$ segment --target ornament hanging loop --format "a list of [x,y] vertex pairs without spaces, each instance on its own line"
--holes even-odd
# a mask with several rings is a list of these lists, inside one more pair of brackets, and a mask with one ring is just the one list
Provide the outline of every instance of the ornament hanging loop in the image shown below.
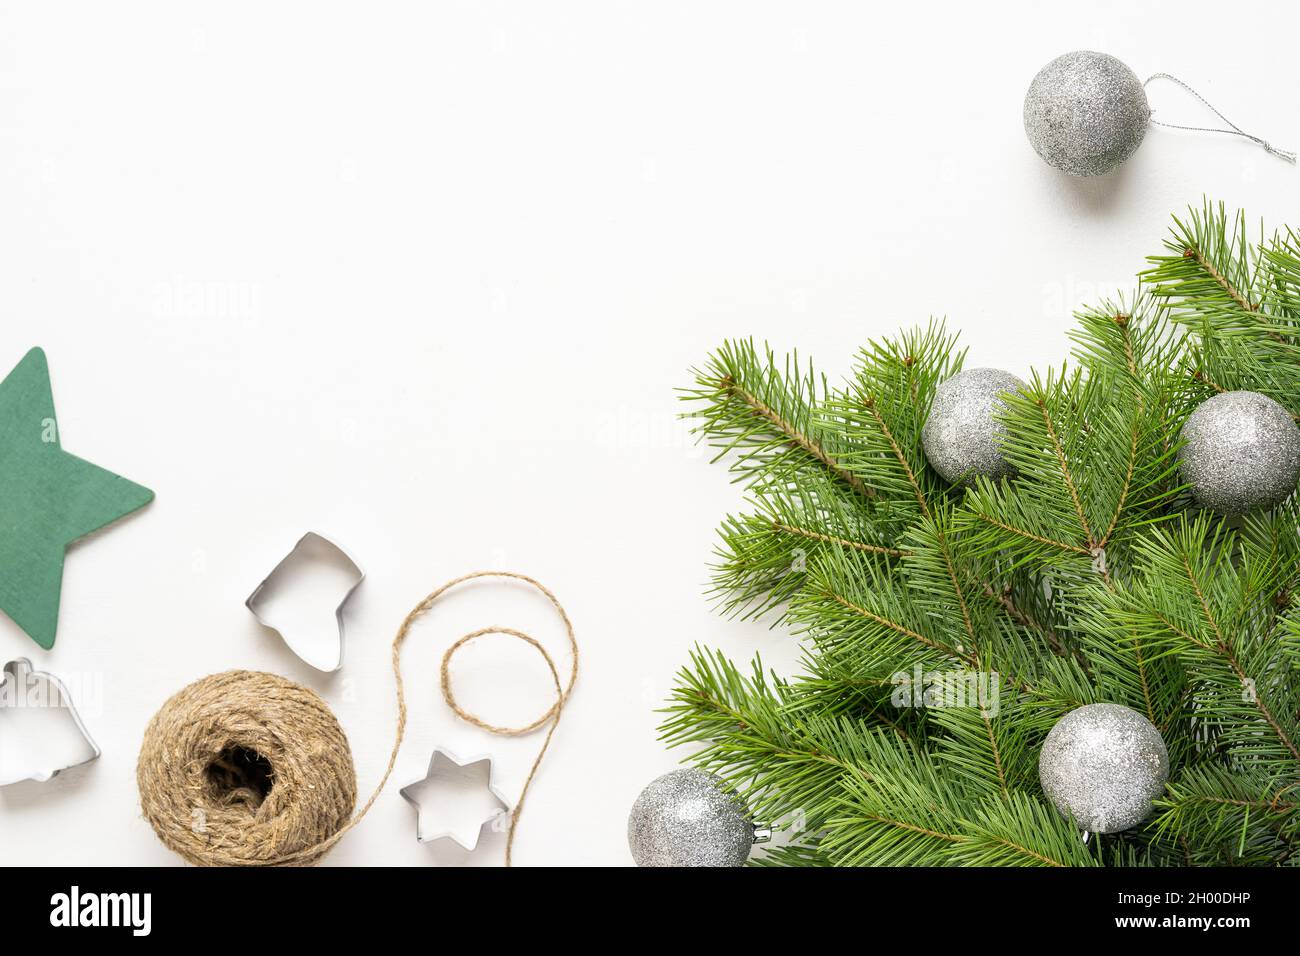
[[1231,128],[1215,128],[1191,126],[1167,123],[1152,119],[1151,124],[1168,128],[1188,131],[1221,133],[1240,136],[1258,144],[1267,152],[1293,164],[1297,162],[1296,153],[1276,147],[1263,138],[1246,132],[1230,120],[1199,93],[1182,80],[1167,73],[1157,72],[1148,78],[1143,84],[1144,89],[1157,79],[1166,79],[1178,85],[1194,97]]

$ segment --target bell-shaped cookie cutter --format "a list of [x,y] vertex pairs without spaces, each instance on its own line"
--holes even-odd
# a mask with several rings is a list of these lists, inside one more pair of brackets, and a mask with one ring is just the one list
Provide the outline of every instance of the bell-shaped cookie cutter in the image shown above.
[[[90,735],[80,717],[65,684],[52,673],[36,670],[28,658],[18,657],[6,663],[0,673],[0,709],[30,707],[56,707],[66,710],[84,742],[84,756],[79,755],[74,759],[56,761],[55,766],[45,766],[0,776],[0,786],[6,786],[26,780],[46,782],[63,771],[92,762],[101,756],[101,751]],[[46,690],[38,695],[28,693],[36,683],[44,683]]]

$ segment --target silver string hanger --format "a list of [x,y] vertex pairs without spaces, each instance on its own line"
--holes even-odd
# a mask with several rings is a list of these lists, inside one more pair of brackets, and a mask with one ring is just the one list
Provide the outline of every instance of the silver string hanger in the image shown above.
[[1168,128],[1188,131],[1222,133],[1230,135],[1237,135],[1254,142],[1261,146],[1267,152],[1293,164],[1297,161],[1296,153],[1276,147],[1263,138],[1246,132],[1226,117],[1200,94],[1183,81],[1167,73],[1157,72],[1148,78],[1143,84],[1144,90],[1153,80],[1166,79],[1175,83],[1193,96],[1231,128],[1220,128],[1200,127],[1167,123],[1151,119],[1152,124]]

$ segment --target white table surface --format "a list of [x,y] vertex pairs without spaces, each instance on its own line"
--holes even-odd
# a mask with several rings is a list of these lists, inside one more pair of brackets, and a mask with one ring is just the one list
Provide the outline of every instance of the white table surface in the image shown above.
[[[1292,63],[1297,11],[1275,3],[954,4],[603,2],[342,4],[0,3],[0,363],[7,369],[37,343],[48,351],[64,448],[157,490],[149,509],[69,553],[58,644],[49,654],[0,619],[0,659],[21,655],[100,689],[84,716],[104,756],[80,772],[0,790],[0,851],[5,862],[175,863],[140,816],[133,769],[145,722],[167,696],[198,676],[233,667],[272,670],[311,684],[333,704],[352,742],[362,794],[370,791],[388,755],[395,716],[387,644],[405,612],[439,582],[478,567],[523,570],[552,586],[573,614],[582,646],[582,678],[530,797],[515,853],[519,864],[627,864],[626,811],[642,786],[677,760],[657,743],[655,710],[695,641],[791,670],[798,648],[786,633],[718,618],[703,595],[716,524],[742,496],[688,439],[674,391],[724,336],[752,336],[808,354],[837,377],[864,340],[940,314],[965,332],[971,363],[1024,372],[1064,357],[1071,309],[1131,284],[1178,211],[1209,194],[1275,224],[1299,221],[1297,169],[1238,139],[1155,130],[1125,168],[1098,181],[1070,181],[1044,165],[1025,142],[1020,111],[1028,80],[1053,56],[1078,47],[1111,51],[1144,76],[1161,69],[1184,77],[1245,128],[1300,148]],[[405,658],[414,721],[392,785],[328,864],[500,863],[499,835],[472,856],[419,846],[398,786],[420,776],[434,744],[497,757],[502,789],[516,795],[541,737],[501,740],[454,720],[436,693],[436,656],[461,632],[486,623],[528,627],[561,652],[561,634],[543,605],[505,586],[462,594],[419,629]],[[330,679],[313,673],[251,619],[243,598],[306,529],[345,543],[370,575],[351,606],[345,669]],[[548,704],[546,672],[526,648],[498,641],[468,653],[456,665],[465,702],[501,723],[529,717]],[[1167,84],[1151,93],[1164,118],[1199,123],[1208,117]]]

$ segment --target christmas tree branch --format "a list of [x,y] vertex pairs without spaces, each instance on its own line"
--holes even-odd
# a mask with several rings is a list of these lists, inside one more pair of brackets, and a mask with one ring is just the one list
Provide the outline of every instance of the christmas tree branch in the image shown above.
[[[1184,248],[1183,257],[1192,259],[1211,280],[1222,288],[1229,298],[1243,310],[1254,313],[1259,311],[1259,306],[1252,302],[1223,275],[1214,266],[1198,248],[1189,245]],[[1277,341],[1281,341],[1281,336],[1271,330],[1265,329],[1266,333]]]
[[866,487],[859,478],[847,470],[817,442],[784,419],[755,395],[736,383],[730,376],[724,376],[718,383],[727,393],[738,398],[753,411],[756,416],[772,425],[773,429],[794,447],[803,451],[820,463],[832,474],[865,498],[874,497],[875,491]]
[[[1001,455],[1015,471],[1010,479],[951,485],[928,465],[922,434],[938,387],[960,370],[964,355],[940,322],[865,345],[844,385],[833,388],[793,357],[784,364],[751,342],[724,343],[687,393],[700,434],[745,482],[751,512],[724,520],[713,586],[725,610],[750,616],[774,610],[806,644],[804,673],[785,682],[754,667],[746,678],[720,655],[697,654],[679,676],[662,730],[670,744],[698,746],[693,762],[726,776],[763,820],[788,819],[793,844],[768,853],[768,865],[1276,865],[1300,861],[1300,751],[1300,510],[1292,499],[1272,512],[1230,521],[1195,511],[1180,469],[1181,429],[1191,411],[1212,394],[1249,389],[1273,398],[1295,415],[1300,407],[1300,241],[1292,231],[1251,244],[1243,220],[1208,204],[1182,220],[1145,275],[1148,291],[1079,312],[1071,363],[1003,396]],[[1120,834],[1101,834],[1087,844],[1041,790],[1037,758],[1048,731],[1065,713],[1091,703],[1120,703],[1144,713],[1165,740],[1172,776],[1152,818]],[[993,702],[943,695],[973,677],[991,680]]]
[[815,541],[893,557],[902,557],[911,553],[905,550],[874,545],[821,533],[813,530],[791,526],[774,520],[772,527],[776,530]]
[[1073,478],[1063,449],[1045,401],[1038,398],[1035,402],[1041,413],[1045,429],[1054,454],[1060,467],[1062,480],[1069,493],[1085,539],[1087,543],[1086,549],[1090,554],[1096,547],[1088,521],[1081,503],[1077,486]]
[[[1227,641],[1219,624],[1206,599],[1202,584],[1192,567],[1189,557],[1183,554],[1183,565],[1206,621],[1210,626],[1215,637],[1213,647],[1226,661],[1242,687],[1250,686],[1253,682],[1242,667]],[[1257,693],[1254,697],[1254,703],[1264,719],[1295,759],[1300,760],[1300,751],[1279,723],[1261,696]]]
[[828,589],[822,592],[823,596],[859,616],[912,639],[930,648],[938,651],[948,656],[976,666],[977,662],[975,658],[939,641],[925,636],[895,621],[890,620],[850,601],[843,596]]
[[1036,543],[1048,546],[1061,551],[1091,557],[1091,551],[1085,547],[1049,538],[1010,524],[1000,520],[979,510],[972,509],[969,514],[995,528]]

